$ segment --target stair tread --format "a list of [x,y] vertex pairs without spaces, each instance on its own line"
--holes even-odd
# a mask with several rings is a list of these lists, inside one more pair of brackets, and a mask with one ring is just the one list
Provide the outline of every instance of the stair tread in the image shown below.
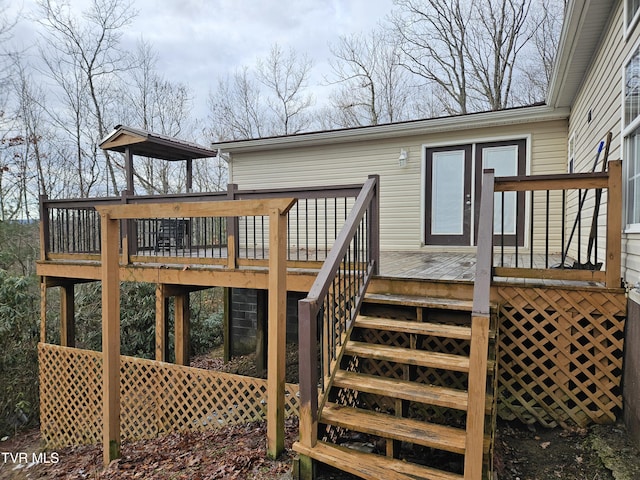
[[473,308],[473,301],[467,300],[452,299],[437,297],[421,296],[366,293],[364,302],[393,305],[401,305],[439,309],[467,311],[471,312]]
[[435,469],[379,455],[357,451],[352,449],[319,441],[314,447],[309,448],[297,442],[293,446],[295,451],[321,462],[348,472],[366,479],[375,480],[381,479],[398,480],[414,480],[418,478],[426,480],[464,480],[462,475]]
[[460,454],[464,454],[465,448],[466,433],[463,429],[435,424],[413,419],[393,416],[387,414],[343,406],[332,403],[327,403],[322,412],[320,422],[325,423],[376,436],[407,442]]
[[466,326],[421,322],[410,320],[399,320],[365,316],[357,316],[355,324],[356,327],[407,333],[411,334],[426,335],[448,338],[467,340],[471,340],[471,328]]
[[468,393],[463,390],[417,383],[405,380],[386,378],[338,370],[335,375],[333,386],[386,396],[438,406],[466,411],[468,403]]
[[345,354],[350,355],[356,355],[379,360],[385,360],[394,362],[461,372],[469,372],[469,357],[451,354],[384,345],[352,341],[348,341],[345,350]]

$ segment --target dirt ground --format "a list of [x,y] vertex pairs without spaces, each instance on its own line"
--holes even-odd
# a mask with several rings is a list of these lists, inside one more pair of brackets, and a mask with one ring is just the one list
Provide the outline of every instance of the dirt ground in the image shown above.
[[[71,447],[47,453],[50,463],[31,464],[11,461],[8,457],[0,466],[0,480],[57,479],[150,479],[154,480],[211,479],[290,480],[294,453],[290,448],[297,435],[297,422],[293,419],[286,422],[286,452],[276,461],[267,460],[265,447],[266,429],[264,422],[231,427],[205,433],[173,434],[152,440],[123,443],[122,458],[103,469],[100,445]],[[512,423],[502,423],[499,428],[496,448],[494,480],[640,480],[640,452],[630,442],[624,428],[618,425],[594,426],[587,429],[561,430],[534,429]],[[39,431],[31,430],[0,443],[0,452],[26,453],[42,452]],[[318,480],[351,480],[357,478],[337,471],[321,468]],[[54,463],[54,452],[59,461]]]
[[[96,445],[72,447],[45,452],[37,428],[0,441],[0,480],[63,479],[134,479],[171,480],[192,479],[291,480],[294,455],[291,446],[298,434],[297,419],[289,419],[286,424],[286,451],[276,462],[266,458],[266,424],[262,422],[230,427],[203,433],[172,434],[151,440],[123,443],[122,458],[103,468],[101,447]],[[498,427],[494,460],[494,480],[640,480],[640,451],[631,442],[622,425],[597,425],[584,429],[576,428],[568,430],[527,426],[514,422],[501,422]],[[255,362],[252,356],[237,357],[225,365],[215,354],[196,358],[192,361],[193,366],[255,376]],[[319,471],[318,480],[351,480],[357,478],[345,473],[324,468]],[[297,382],[297,359],[293,353],[287,355],[288,382]]]

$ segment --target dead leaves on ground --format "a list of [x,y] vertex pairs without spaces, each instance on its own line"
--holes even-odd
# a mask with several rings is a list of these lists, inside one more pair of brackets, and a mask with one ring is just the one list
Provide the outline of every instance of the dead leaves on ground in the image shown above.
[[236,479],[275,480],[280,478],[291,469],[291,446],[298,433],[297,419],[288,419],[286,423],[286,452],[276,461],[269,460],[266,455],[266,422],[259,422],[222,428],[217,430],[200,433],[170,434],[156,439],[126,443],[122,447],[122,457],[112,462],[106,469],[102,467],[102,451],[99,445],[67,448],[59,451],[60,463],[53,465],[41,465],[30,468],[29,478],[66,479],[156,479],[161,480]]

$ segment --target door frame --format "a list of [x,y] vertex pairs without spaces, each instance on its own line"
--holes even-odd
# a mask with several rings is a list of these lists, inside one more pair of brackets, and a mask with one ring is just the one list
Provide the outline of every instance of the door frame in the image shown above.
[[[475,222],[474,227],[474,245],[477,241],[478,229],[477,220],[479,216],[480,204],[480,195],[483,170],[481,160],[482,160],[481,147],[487,148],[518,145],[517,176],[522,176],[527,174],[527,139],[483,142],[475,144],[474,153],[475,166],[474,167],[475,178],[474,215]],[[523,248],[524,244],[527,209],[525,199],[525,192],[517,192],[516,195],[517,222],[516,227],[516,233],[504,235],[504,246],[515,246],[517,237],[518,246]],[[499,244],[501,241],[501,235],[494,232],[494,244]]]
[[[421,148],[420,196],[420,235],[419,242],[422,247],[432,247],[437,248],[447,245],[436,245],[427,243],[425,235],[426,231],[426,222],[427,190],[425,181],[426,177],[426,153],[428,149],[443,147],[453,147],[465,145],[472,145],[472,169],[474,173],[476,169],[476,144],[487,144],[497,142],[514,142],[520,140],[525,140],[525,175],[531,175],[532,141],[532,137],[531,133],[525,133],[500,136],[476,137],[472,137],[465,139],[436,142],[422,143]],[[526,248],[528,241],[527,231],[529,223],[528,218],[530,214],[529,209],[529,199],[525,196],[525,206],[524,247]],[[473,177],[471,183],[473,208],[475,211],[476,193],[476,182]],[[471,223],[473,233],[476,229],[476,225],[475,215],[472,215]],[[468,246],[470,248],[475,247],[476,243],[475,238],[473,234],[471,240]]]

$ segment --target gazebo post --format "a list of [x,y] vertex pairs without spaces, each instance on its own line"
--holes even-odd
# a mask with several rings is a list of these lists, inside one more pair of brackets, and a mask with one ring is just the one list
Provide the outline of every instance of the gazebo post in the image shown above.
[[193,190],[192,186],[193,182],[192,165],[192,159],[190,158],[186,160],[186,192],[190,194]]
[[131,149],[128,145],[125,149],[125,169],[127,185],[127,189],[132,196],[134,193],[134,183],[133,178],[134,174],[133,165],[133,154]]

